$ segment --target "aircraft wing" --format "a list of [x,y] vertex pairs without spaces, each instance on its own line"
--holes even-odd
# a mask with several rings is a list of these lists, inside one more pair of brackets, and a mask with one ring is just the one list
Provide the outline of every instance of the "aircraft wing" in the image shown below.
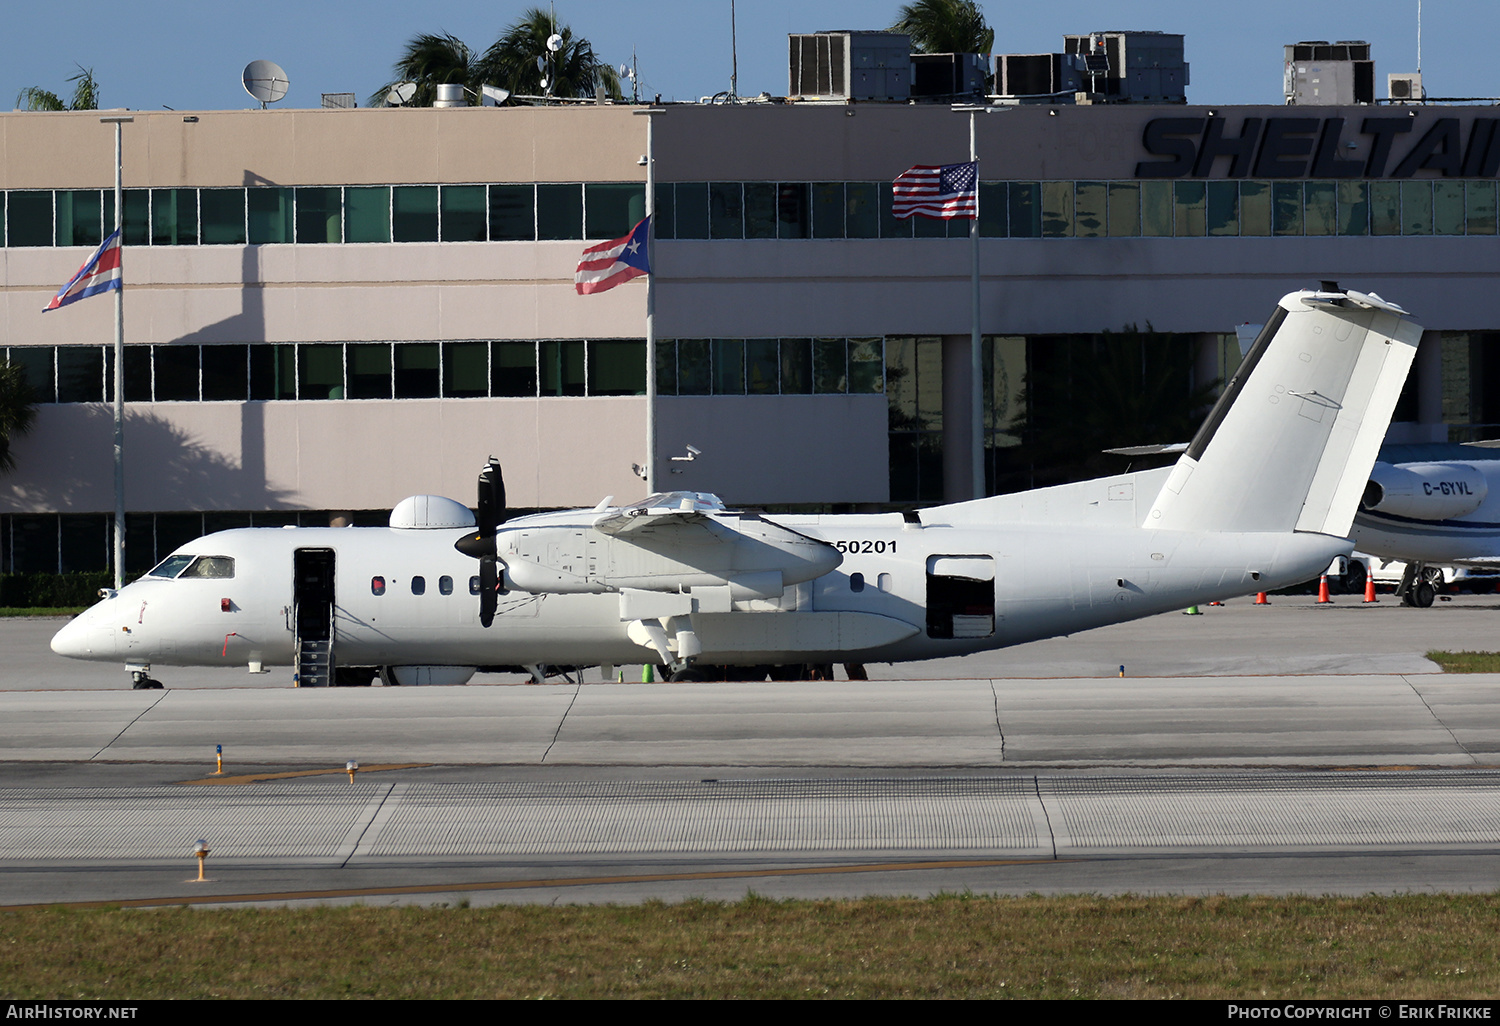
[[[655,533],[701,527],[711,519],[708,515],[696,510],[684,510],[627,508],[606,513],[598,517],[593,523],[593,527],[601,533],[624,537],[650,529]],[[696,538],[711,537],[717,539],[717,534],[699,531],[694,533]]]

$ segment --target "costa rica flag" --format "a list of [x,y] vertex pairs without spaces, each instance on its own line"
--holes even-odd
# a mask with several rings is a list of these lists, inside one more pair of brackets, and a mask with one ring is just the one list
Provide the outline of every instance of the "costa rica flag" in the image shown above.
[[76,301],[105,291],[121,289],[123,284],[121,262],[121,230],[117,229],[109,235],[69,282],[54,296],[43,312],[60,308]]

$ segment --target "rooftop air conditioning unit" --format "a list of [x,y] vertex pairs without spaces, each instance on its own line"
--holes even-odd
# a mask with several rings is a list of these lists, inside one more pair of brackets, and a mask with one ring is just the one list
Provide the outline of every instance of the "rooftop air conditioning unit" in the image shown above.
[[1421,103],[1425,96],[1422,84],[1421,72],[1416,73],[1388,74],[1388,98],[1394,102],[1405,103]]

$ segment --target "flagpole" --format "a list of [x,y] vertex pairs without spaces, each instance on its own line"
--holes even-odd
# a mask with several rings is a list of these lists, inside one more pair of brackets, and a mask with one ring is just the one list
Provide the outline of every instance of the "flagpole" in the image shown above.
[[975,191],[974,217],[970,224],[971,343],[970,360],[971,482],[973,498],[984,498],[987,493],[984,469],[985,437],[984,433],[983,370],[980,311],[979,238],[979,203],[980,185],[978,168],[976,116],[982,112],[987,113],[991,108],[977,105],[963,105],[952,108],[956,111],[969,113],[969,159],[975,169],[974,187]]
[[657,361],[655,327],[655,281],[657,276],[654,250],[655,224],[654,116],[664,112],[664,108],[649,107],[632,112],[647,117],[646,154],[645,212],[648,220],[647,244],[647,266],[652,269],[646,276],[646,359],[647,363],[646,390],[646,437],[647,449],[644,467],[647,495],[656,493],[658,437],[657,418]]
[[[114,291],[113,443],[114,459],[114,493],[115,507],[113,541],[114,585],[116,591],[123,587],[125,539],[124,465],[123,334],[123,273]],[[115,231],[120,231],[123,223],[122,180],[122,125],[134,122],[131,116],[112,116],[99,119],[101,123],[113,124],[115,149],[114,174],[114,195]],[[124,248],[122,233],[120,241],[121,256]]]

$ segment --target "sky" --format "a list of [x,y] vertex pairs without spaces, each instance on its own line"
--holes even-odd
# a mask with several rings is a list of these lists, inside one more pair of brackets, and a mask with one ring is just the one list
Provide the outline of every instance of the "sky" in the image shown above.
[[[0,110],[13,106],[21,89],[36,85],[68,98],[78,66],[94,69],[105,108],[194,110],[241,109],[255,106],[240,84],[241,71],[250,60],[269,59],[284,67],[292,85],[280,107],[318,107],[323,92],[355,92],[360,103],[392,77],[391,68],[406,41],[419,33],[451,33],[477,49],[486,48],[533,3],[491,2],[430,7],[392,0],[362,0],[357,4],[319,0],[268,0],[207,4],[199,0],[140,0],[127,4],[74,0],[63,19],[55,5],[11,4],[0,33]],[[1385,96],[1385,75],[1417,70],[1417,0],[1271,0],[1230,4],[1201,0],[1156,0],[1149,2],[1078,0],[1055,4],[982,0],[980,5],[996,32],[995,50],[1002,53],[1059,52],[1064,34],[1106,30],[1157,30],[1183,34],[1190,68],[1190,104],[1282,103],[1282,46],[1305,39],[1363,39],[1372,43],[1377,96]],[[555,5],[557,19],[591,41],[599,58],[613,65],[638,61],[642,96],[687,102],[730,87],[730,0],[563,0]],[[788,34],[836,29],[877,29],[890,26],[900,5],[896,0],[739,0],[736,7],[739,94],[786,93]],[[1500,9],[1495,0],[1422,0],[1422,69],[1429,97],[1500,97],[1500,71],[1492,56]]]

